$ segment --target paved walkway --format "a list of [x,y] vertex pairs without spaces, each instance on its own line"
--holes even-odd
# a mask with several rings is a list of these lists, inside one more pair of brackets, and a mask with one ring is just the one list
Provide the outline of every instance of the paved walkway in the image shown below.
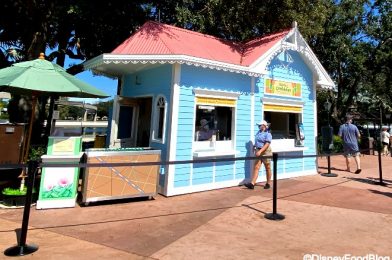
[[[237,187],[166,198],[158,195],[154,200],[136,200],[128,203],[104,204],[94,206],[63,209],[37,210],[32,208],[27,242],[39,245],[39,250],[24,259],[114,259],[302,259],[305,254],[314,254],[326,256],[364,256],[368,254],[376,254],[380,256],[392,255],[392,157],[383,157],[383,175],[386,186],[373,185],[378,179],[378,165],[377,156],[366,155],[361,157],[363,172],[358,175],[344,171],[346,165],[342,156],[331,157],[332,172],[337,173],[339,177],[308,176],[282,180],[278,181],[278,212],[285,215],[286,219],[282,221],[271,221],[264,218],[264,214],[272,211],[271,190],[263,190],[261,186],[256,186],[255,190],[249,190],[243,187]],[[23,209],[0,209],[0,244],[2,251],[16,243],[14,228],[20,228]],[[326,172],[327,158],[319,158],[319,172]]]

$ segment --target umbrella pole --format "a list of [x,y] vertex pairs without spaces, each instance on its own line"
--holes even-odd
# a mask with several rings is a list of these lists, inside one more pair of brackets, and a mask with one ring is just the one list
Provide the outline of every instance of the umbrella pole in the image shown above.
[[[29,122],[29,128],[27,136],[26,145],[25,144],[23,159],[22,163],[27,163],[27,159],[28,159],[30,143],[31,139],[32,129],[32,125],[34,121],[35,108],[36,106],[37,101],[37,97],[33,95],[32,98],[32,110]],[[26,168],[24,167],[20,176],[21,180],[20,190],[22,191],[24,189],[25,179],[27,176],[26,172]]]
[[32,127],[34,120],[35,109],[37,101],[37,97],[33,95],[32,100],[32,108],[31,115],[29,123],[29,128],[26,143],[23,159],[23,163],[26,163],[28,158],[29,153],[30,141],[31,141]]

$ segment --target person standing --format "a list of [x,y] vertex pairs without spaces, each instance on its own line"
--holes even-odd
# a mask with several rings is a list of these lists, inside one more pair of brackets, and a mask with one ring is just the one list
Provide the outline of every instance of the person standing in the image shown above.
[[260,157],[261,158],[255,161],[252,176],[251,182],[243,184],[250,189],[254,189],[259,174],[259,170],[263,162],[265,167],[266,173],[266,184],[264,185],[264,189],[270,189],[271,175],[270,158],[265,158],[267,155],[268,157],[272,156],[272,150],[270,145],[272,140],[272,136],[268,129],[268,123],[264,120],[257,124],[259,126],[259,130],[255,136],[254,153],[256,157]]
[[389,150],[390,134],[387,132],[388,128],[389,127],[384,126],[383,128],[382,126],[381,139],[382,145],[383,147],[381,155],[387,156],[388,154],[389,156]]
[[357,171],[356,169],[355,174],[359,174],[361,171],[360,158],[360,154],[358,144],[358,139],[361,137],[358,128],[353,124],[352,123],[352,118],[354,118],[350,115],[346,115],[346,122],[340,126],[338,134],[343,140],[344,155],[346,159],[347,171],[350,172],[350,165],[351,157],[354,157],[357,167]]
[[202,119],[201,118],[200,123],[199,131],[196,132],[196,137],[195,135],[196,141],[204,141],[211,140],[213,133],[214,133],[212,129],[211,131],[209,128],[209,123],[206,119]]

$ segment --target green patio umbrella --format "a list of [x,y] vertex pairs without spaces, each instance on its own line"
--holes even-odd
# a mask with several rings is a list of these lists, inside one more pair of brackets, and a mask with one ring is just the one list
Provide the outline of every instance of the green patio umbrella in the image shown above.
[[104,98],[110,96],[87,83],[80,80],[74,76],[66,72],[65,69],[58,65],[45,60],[42,52],[39,58],[31,61],[22,62],[14,64],[10,67],[0,69],[0,91],[8,92],[15,94],[28,95],[32,96],[32,109],[27,137],[26,151],[23,157],[23,162],[26,162],[28,153],[28,149],[30,145],[32,126],[34,116],[37,97],[41,95],[53,95],[70,97],[91,98]]

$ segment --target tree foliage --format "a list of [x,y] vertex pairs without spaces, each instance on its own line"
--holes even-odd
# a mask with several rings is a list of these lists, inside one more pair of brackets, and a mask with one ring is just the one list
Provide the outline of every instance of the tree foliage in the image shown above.
[[108,100],[110,101],[103,102],[99,102],[96,104],[97,108],[97,115],[101,118],[105,116],[107,117],[109,116],[109,112],[113,105],[113,100]]
[[[344,1],[340,1],[332,6],[327,20],[326,20],[324,33],[316,36],[313,42],[313,48],[324,66],[330,73],[337,85],[337,93],[330,93],[330,98],[333,102],[333,116],[336,123],[347,113],[354,109],[364,114],[371,112],[371,110],[379,106],[380,102],[386,104],[390,104],[391,100],[389,88],[386,77],[388,69],[385,67],[385,63],[391,62],[391,48],[385,44],[385,40],[390,38],[390,30],[391,23],[390,19],[391,13],[391,1],[385,1],[348,0]],[[385,24],[385,28],[379,25]]]
[[[336,92],[329,92],[319,95],[319,104],[328,99],[333,103],[331,115],[334,123],[338,124],[341,117],[352,109],[370,114],[381,106],[384,110],[389,109],[392,102],[392,94],[390,90],[392,59],[391,48],[392,16],[391,12],[392,0],[266,0],[262,1],[246,0],[189,0],[171,1],[167,0],[103,1],[91,1],[3,0],[0,12],[0,67],[8,66],[12,62],[33,59],[46,50],[53,50],[46,57],[54,61],[64,67],[65,56],[82,61],[112,50],[128,37],[147,20],[151,19],[230,40],[242,42],[290,27],[293,21],[297,21],[302,34],[336,83]],[[70,73],[75,74],[83,70],[79,63],[67,69]]]

